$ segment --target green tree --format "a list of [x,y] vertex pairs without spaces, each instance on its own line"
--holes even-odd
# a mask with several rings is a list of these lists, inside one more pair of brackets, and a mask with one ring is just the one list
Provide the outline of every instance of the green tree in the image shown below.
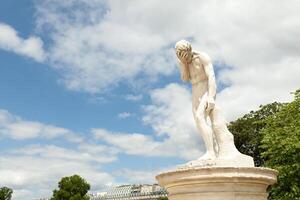
[[156,200],[168,200],[168,197],[160,197]]
[[240,118],[235,121],[231,122],[228,127],[231,132],[233,133],[236,147],[240,152],[250,156],[254,158],[255,166],[261,166],[264,161],[260,154],[262,150],[258,149],[261,144],[262,136],[261,131],[266,125],[266,119],[271,116],[278,112],[282,108],[283,104],[276,102],[269,104],[260,107],[260,109],[256,111],[252,111]]
[[53,196],[52,196],[51,200],[87,200],[91,199],[87,196],[87,192],[89,191],[90,187],[90,185],[82,178],[78,175],[72,175],[74,176],[66,177],[62,178],[58,184],[58,190],[55,189],[53,192]]
[[0,200],[11,200],[12,194],[13,194],[13,190],[7,187],[1,187],[0,190]]
[[261,155],[265,161],[265,166],[268,167],[273,168],[279,171],[277,184],[271,188],[269,199],[276,200],[293,200],[300,199],[300,90],[295,91],[295,99],[294,101],[283,106],[282,109],[271,117],[267,119],[265,128],[261,131],[263,136],[261,149],[262,151]]

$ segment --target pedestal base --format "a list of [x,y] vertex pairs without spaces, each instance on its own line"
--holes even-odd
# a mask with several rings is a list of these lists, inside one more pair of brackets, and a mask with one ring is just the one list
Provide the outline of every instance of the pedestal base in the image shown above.
[[156,176],[158,183],[166,189],[169,194],[168,196],[169,200],[267,200],[268,195],[266,191],[267,187],[275,183],[277,176],[277,172],[274,170],[266,168],[246,167],[200,167],[198,168],[193,168],[179,169],[172,171],[162,173]]

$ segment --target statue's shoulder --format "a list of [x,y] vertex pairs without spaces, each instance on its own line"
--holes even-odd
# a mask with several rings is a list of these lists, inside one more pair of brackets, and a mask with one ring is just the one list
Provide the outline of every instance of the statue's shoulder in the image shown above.
[[194,58],[196,62],[200,62],[204,64],[208,64],[211,63],[211,60],[209,56],[204,52],[196,51],[192,52],[194,53],[193,59]]

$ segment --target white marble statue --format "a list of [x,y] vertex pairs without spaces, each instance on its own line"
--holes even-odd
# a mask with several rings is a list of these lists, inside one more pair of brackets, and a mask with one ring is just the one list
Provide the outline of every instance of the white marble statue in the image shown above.
[[253,159],[249,156],[240,153],[236,148],[234,144],[233,136],[227,128],[226,122],[221,113],[219,108],[215,105],[216,93],[216,82],[212,63],[210,58],[206,53],[193,51],[190,43],[184,40],[180,40],[176,44],[175,48],[180,68],[182,81],[189,81],[192,85],[192,106],[194,118],[198,129],[203,139],[206,149],[206,153],[198,159],[188,163],[183,167],[206,166],[254,166]]

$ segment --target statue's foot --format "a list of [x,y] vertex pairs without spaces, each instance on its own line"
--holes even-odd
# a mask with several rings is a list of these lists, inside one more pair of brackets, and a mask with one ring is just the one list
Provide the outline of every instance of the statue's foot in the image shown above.
[[199,167],[212,166],[216,164],[216,156],[213,154],[211,154],[207,152],[207,153],[203,155],[203,156],[196,160],[191,161],[183,165],[178,166],[179,169],[190,168],[195,167]]
[[214,153],[206,152],[204,155],[197,159],[199,161],[214,160],[216,159],[216,157]]
[[227,167],[254,167],[254,163],[253,158],[247,155],[242,154],[238,152],[236,153],[235,153],[224,155],[224,154],[219,156],[216,161],[216,165],[218,166]]

